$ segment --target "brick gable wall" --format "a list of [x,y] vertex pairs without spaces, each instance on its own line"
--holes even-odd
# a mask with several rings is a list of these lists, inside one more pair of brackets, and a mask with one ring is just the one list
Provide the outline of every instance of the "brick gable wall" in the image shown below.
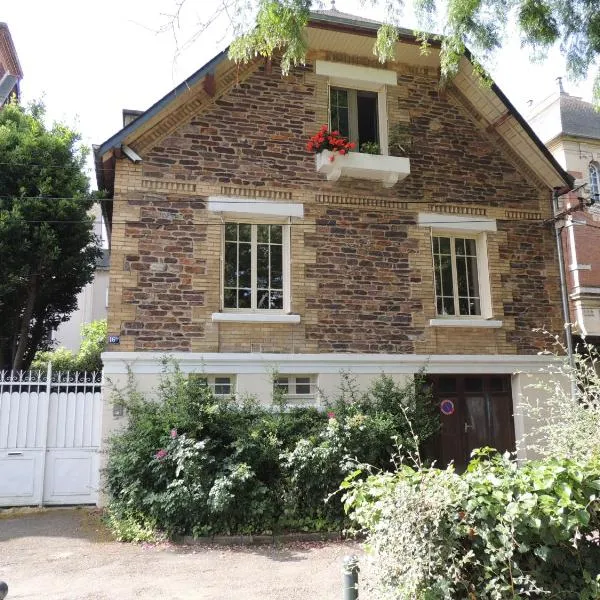
[[[304,142],[327,118],[327,82],[308,65],[283,79],[275,67],[270,75],[259,69],[224,96],[143,153],[142,166],[119,160],[116,173],[109,310],[109,333],[122,334],[120,350],[152,350],[301,352],[488,353],[534,353],[543,342],[531,329],[542,325],[560,331],[560,300],[557,263],[551,230],[540,224],[550,213],[549,195],[523,164],[517,168],[497,136],[483,129],[455,89],[440,98],[435,74],[398,65],[399,85],[387,89],[389,123],[410,120],[413,139],[410,176],[388,191],[376,183],[360,180],[325,181],[315,172],[314,157],[304,152]],[[212,323],[210,315],[219,310],[220,292],[221,217],[205,210],[204,198],[219,193],[304,203],[306,218],[292,220],[292,311],[301,315],[300,325]],[[430,328],[429,319],[435,316],[429,230],[415,226],[418,211],[434,211],[498,219],[498,232],[487,234],[494,318],[503,319],[504,328],[492,330]]]

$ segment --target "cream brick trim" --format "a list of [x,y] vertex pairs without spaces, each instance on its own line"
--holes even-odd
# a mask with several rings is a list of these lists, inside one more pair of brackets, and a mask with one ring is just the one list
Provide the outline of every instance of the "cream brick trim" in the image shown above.
[[448,231],[463,231],[478,233],[488,231],[497,232],[496,220],[481,216],[477,216],[477,218],[453,215],[432,213],[419,213],[417,222],[419,226],[430,227],[441,230]]
[[211,196],[208,198],[207,209],[213,212],[228,212],[250,214],[303,218],[304,214],[304,209],[303,204],[297,203],[286,203],[280,202],[270,199],[250,200],[243,198],[228,196]]
[[380,86],[383,85],[397,85],[397,73],[393,70],[354,65],[338,62],[334,62],[322,60],[315,60],[315,74],[330,77],[335,85],[356,85],[363,84],[367,85],[372,84]]

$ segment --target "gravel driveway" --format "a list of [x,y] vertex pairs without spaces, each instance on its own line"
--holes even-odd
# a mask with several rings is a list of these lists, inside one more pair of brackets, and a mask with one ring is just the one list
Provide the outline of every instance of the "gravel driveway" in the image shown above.
[[294,543],[278,546],[232,547],[122,544],[112,540],[100,521],[97,512],[87,509],[56,509],[27,514],[0,515],[0,580],[5,580],[9,586],[8,600],[24,599],[41,600],[129,600],[138,598],[173,600],[205,599],[210,600],[338,600],[342,597],[341,562],[344,555],[359,552],[359,545],[350,542]]

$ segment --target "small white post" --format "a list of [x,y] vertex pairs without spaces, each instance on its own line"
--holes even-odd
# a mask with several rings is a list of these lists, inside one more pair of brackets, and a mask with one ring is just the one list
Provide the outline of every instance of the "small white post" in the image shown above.
[[40,479],[41,483],[41,487],[39,499],[39,506],[43,508],[44,500],[44,495],[46,475],[46,463],[48,448],[48,431],[49,421],[50,399],[51,390],[52,370],[51,362],[49,361],[47,371],[46,394],[46,404],[45,417],[42,423],[42,436],[41,475]]

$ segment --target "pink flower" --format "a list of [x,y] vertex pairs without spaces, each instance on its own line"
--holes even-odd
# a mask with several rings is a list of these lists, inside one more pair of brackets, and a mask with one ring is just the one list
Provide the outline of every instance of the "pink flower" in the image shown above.
[[327,415],[329,419],[335,419],[335,413],[333,412],[328,412]]
[[171,439],[176,439],[178,434],[177,435],[177,430],[178,429],[174,428],[172,430],[171,428],[170,435]]
[[335,160],[335,156],[334,155],[330,155],[332,156],[329,156],[329,161],[332,162]]
[[164,459],[167,455],[168,454],[166,450],[162,449],[161,449],[157,451],[155,455],[155,459],[160,460]]

